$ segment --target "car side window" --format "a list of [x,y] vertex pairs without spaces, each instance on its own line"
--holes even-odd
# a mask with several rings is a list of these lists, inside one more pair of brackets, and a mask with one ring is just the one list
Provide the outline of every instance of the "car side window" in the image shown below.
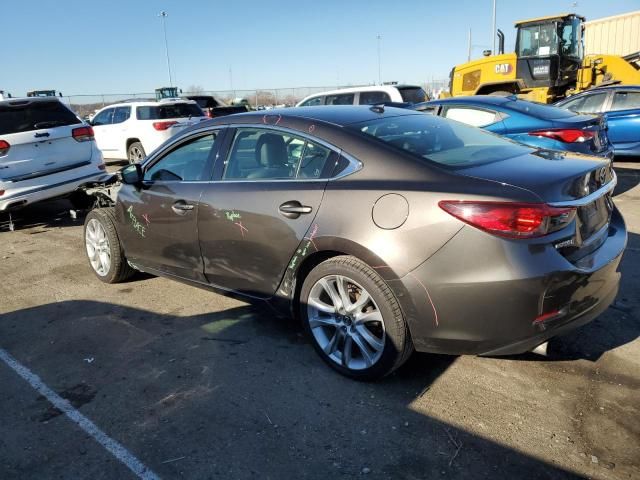
[[627,92],[615,92],[612,104],[611,110],[614,111],[632,109],[640,109],[640,91],[631,91]]
[[391,102],[391,98],[386,92],[380,91],[369,91],[365,92],[360,92],[359,97],[359,105],[372,105],[387,102]]
[[305,144],[304,153],[302,154],[297,177],[300,178],[320,178],[327,163],[333,152],[329,149],[307,140]]
[[326,95],[325,105],[353,105],[354,101],[354,94],[339,94],[335,95]]
[[129,119],[131,110],[131,107],[117,107],[113,115],[113,119],[112,123],[117,124],[122,123]]
[[208,180],[210,171],[207,167],[210,153],[218,136],[218,132],[214,132],[194,138],[180,145],[166,154],[145,171],[144,176],[144,181],[199,181]]
[[322,96],[317,96],[319,97],[314,97],[304,102],[300,105],[301,107],[312,106],[316,106],[323,105],[323,101],[324,97]]
[[601,112],[603,104],[606,98],[607,92],[599,92],[601,93],[596,93],[584,95],[574,100],[570,100],[565,103],[562,108],[570,110],[574,112],[591,113]]
[[445,106],[443,110],[442,116],[449,119],[456,120],[475,127],[484,127],[492,124],[501,119],[500,116],[497,112],[486,110],[472,108],[452,106]]
[[324,171],[324,167],[331,155],[332,151],[315,143],[285,132],[256,128],[238,128],[224,168],[223,180],[255,180],[309,178],[319,178]]
[[97,126],[108,125],[112,123],[113,116],[115,108],[110,108],[101,112],[93,118],[92,123],[93,126]]

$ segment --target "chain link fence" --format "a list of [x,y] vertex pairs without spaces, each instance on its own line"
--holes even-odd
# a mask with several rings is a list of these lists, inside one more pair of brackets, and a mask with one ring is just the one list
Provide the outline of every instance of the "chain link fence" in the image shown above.
[[[365,85],[350,85],[346,86],[302,87],[267,89],[243,90],[200,90],[196,92],[183,91],[180,96],[197,95],[211,95],[228,105],[239,102],[246,102],[251,108],[283,106],[293,106],[308,95],[344,88],[357,87]],[[112,104],[129,101],[136,101],[155,100],[155,92],[145,93],[100,94],[92,95],[73,95],[61,97],[63,101],[82,118],[92,115],[95,111]],[[448,88],[448,80],[433,80],[421,85],[431,98],[436,98],[441,90]]]

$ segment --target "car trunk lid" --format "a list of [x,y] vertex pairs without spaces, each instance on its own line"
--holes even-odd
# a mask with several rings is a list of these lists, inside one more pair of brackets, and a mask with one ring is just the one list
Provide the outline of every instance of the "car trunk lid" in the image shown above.
[[605,233],[613,208],[611,196],[616,182],[616,177],[609,160],[563,152],[541,150],[536,152],[459,170],[461,174],[494,181],[526,189],[537,195],[544,202],[552,206],[567,206],[576,208],[576,226],[575,235],[564,245],[571,248],[571,254],[581,247],[597,248],[594,236],[598,237]]

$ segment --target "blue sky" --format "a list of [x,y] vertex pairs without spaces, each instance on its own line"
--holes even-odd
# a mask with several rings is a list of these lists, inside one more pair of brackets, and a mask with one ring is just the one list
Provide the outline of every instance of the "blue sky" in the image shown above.
[[[19,96],[31,89],[54,88],[67,94],[124,93],[147,92],[168,83],[161,22],[157,15],[162,10],[168,11],[167,28],[172,67],[178,86],[200,85],[207,90],[226,90],[231,84],[229,69],[233,71],[233,88],[242,89],[359,84],[377,82],[378,72],[376,35],[381,34],[382,77],[384,81],[419,82],[446,78],[453,64],[466,61],[467,31],[472,28],[474,45],[490,46],[492,0],[429,1],[425,0],[299,0],[295,1],[211,0],[169,1],[165,0],[109,0],[102,2],[88,0],[30,1],[2,0],[3,21],[0,30],[3,64],[0,80],[0,88]],[[514,20],[572,11],[593,19],[640,9],[640,0],[584,0],[576,2],[557,0],[498,0],[497,24],[506,33],[506,51],[514,49]],[[474,57],[482,55],[480,47],[474,49]]]

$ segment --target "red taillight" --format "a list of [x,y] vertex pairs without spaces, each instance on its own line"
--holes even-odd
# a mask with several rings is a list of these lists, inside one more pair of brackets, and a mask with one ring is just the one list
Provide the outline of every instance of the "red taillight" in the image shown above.
[[94,132],[91,126],[87,126],[76,128],[72,130],[72,136],[75,140],[79,142],[90,141],[94,139]]
[[209,118],[212,118],[213,117],[211,111],[207,109],[207,110],[204,111],[205,116]]
[[164,131],[166,130],[173,125],[174,125],[178,123],[177,121],[165,121],[163,122],[154,122],[153,125],[154,129],[158,131]]
[[5,190],[0,190],[0,196],[3,196],[5,192]]
[[596,133],[593,131],[588,131],[577,129],[550,129],[546,130],[542,130],[529,132],[528,135],[548,138],[561,141],[565,143],[580,143],[585,142],[595,137]]
[[10,144],[7,142],[3,140],[0,140],[0,156],[6,156],[10,149]]
[[540,315],[534,319],[533,323],[535,324],[544,323],[544,322],[555,318],[561,316],[562,312],[560,310],[556,309],[549,312]]
[[576,208],[557,208],[541,203],[482,202],[468,201],[440,201],[439,206],[448,213],[473,226],[492,234],[509,238],[530,238],[542,236],[562,228],[572,221],[575,216]]

